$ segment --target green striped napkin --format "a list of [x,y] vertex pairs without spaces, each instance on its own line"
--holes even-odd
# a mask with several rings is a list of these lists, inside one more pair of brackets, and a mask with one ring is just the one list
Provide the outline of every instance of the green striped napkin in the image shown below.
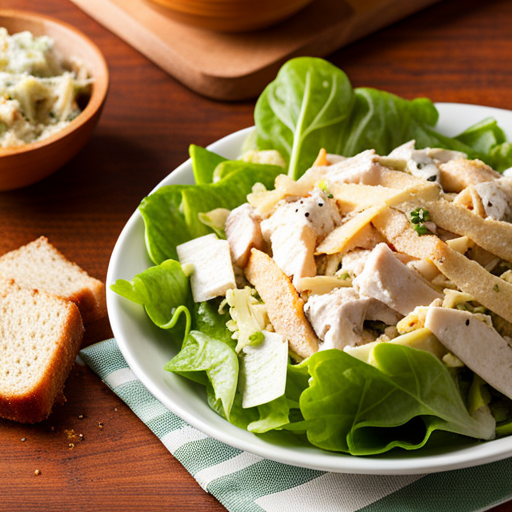
[[354,512],[358,511],[371,512],[466,512],[483,511],[512,498],[512,459],[467,469],[428,475],[382,476],[330,473],[295,467],[264,459],[222,443],[193,428],[167,409],[150,394],[129,368],[113,338],[81,350],[80,355],[86,363],[140,418],[192,475],[203,489],[216,497],[229,511],[238,512]]

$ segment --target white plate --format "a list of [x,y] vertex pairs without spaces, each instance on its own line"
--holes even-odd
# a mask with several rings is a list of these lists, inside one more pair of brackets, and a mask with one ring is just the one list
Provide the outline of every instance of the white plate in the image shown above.
[[[369,474],[413,474],[443,471],[482,464],[512,456],[512,437],[505,438],[485,443],[470,443],[450,449],[424,450],[408,452],[395,450],[385,455],[369,457],[358,457],[342,454],[326,452],[314,447],[299,445],[293,446],[282,441],[264,439],[230,424],[211,410],[206,403],[206,395],[203,387],[181,377],[163,370],[164,364],[176,354],[177,348],[169,339],[167,334],[152,324],[141,307],[108,290],[107,295],[108,312],[113,331],[122,352],[131,369],[153,395],[170,410],[202,432],[227,444],[263,457],[287,464],[334,472]],[[108,286],[118,279],[130,279],[152,265],[147,255],[144,242],[144,224],[137,210],[129,220],[122,232],[113,251],[108,271],[107,280]],[[455,135],[471,125],[489,116],[494,116],[507,133],[508,140],[512,139],[512,111],[470,105],[445,103],[437,105],[441,116],[437,129],[447,135]],[[227,158],[238,158],[242,143],[253,128],[249,128],[232,134],[212,144],[209,148]],[[171,184],[193,184],[192,162],[188,160],[162,181],[156,188]]]

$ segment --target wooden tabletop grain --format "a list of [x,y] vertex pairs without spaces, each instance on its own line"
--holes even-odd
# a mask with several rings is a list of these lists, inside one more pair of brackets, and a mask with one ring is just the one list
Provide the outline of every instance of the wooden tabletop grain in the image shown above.
[[[100,124],[87,146],[75,159],[50,178],[32,187],[0,194],[0,254],[43,235],[95,277],[105,280],[110,255],[121,229],[142,198],[186,157],[189,143],[205,145],[231,132],[252,125],[253,102],[226,104],[208,100],[195,95],[72,5],[68,0],[1,0],[0,7],[39,11],[69,22],[90,36],[103,51],[111,71],[111,88]],[[67,404],[57,406],[49,420],[33,427],[0,420],[0,511],[124,510],[221,511],[225,509],[201,488],[132,412],[87,368],[75,366],[66,385]],[[426,96],[441,102],[463,102],[512,109],[512,3],[508,0],[447,0],[332,55],[329,59],[346,71],[355,86],[369,86],[388,90],[407,98]],[[85,344],[112,336],[107,319],[88,328]],[[496,507],[498,512],[512,511],[512,503]]]

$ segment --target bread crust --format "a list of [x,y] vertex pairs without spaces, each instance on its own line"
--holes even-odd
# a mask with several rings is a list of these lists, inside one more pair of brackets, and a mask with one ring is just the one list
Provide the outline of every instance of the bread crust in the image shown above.
[[[79,309],[74,303],[56,297],[38,290],[25,291],[35,300],[42,301],[52,299],[52,305],[60,308],[62,318],[58,336],[54,341],[55,345],[50,359],[44,367],[39,370],[38,377],[30,387],[22,392],[10,391],[3,386],[0,374],[0,417],[23,423],[37,423],[47,418],[50,414],[55,401],[62,393],[65,382],[70,372],[81,345],[84,329]],[[10,294],[15,293],[21,289],[11,280],[8,284],[3,286],[0,296],[0,303]],[[8,342],[13,340],[4,340]]]
[[[9,263],[26,258],[31,258],[32,254],[39,251],[44,252],[51,251],[56,257],[55,265],[63,264],[78,274],[88,282],[78,290],[71,289],[64,293],[57,293],[53,290],[44,290],[63,299],[74,302],[79,308],[84,324],[90,323],[105,317],[107,313],[105,290],[104,284],[100,281],[88,275],[81,267],[67,259],[60,251],[49,242],[47,237],[42,236],[28,244],[27,244],[0,257],[0,275],[4,278],[13,278],[21,286],[27,288],[37,287],[42,290],[46,287],[34,283],[34,275],[29,277],[16,275],[12,275],[12,270],[9,269]],[[40,272],[45,272],[43,267]]]

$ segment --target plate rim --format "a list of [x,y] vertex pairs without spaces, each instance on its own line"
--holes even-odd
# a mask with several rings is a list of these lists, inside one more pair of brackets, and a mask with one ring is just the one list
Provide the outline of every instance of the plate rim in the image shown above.
[[[290,465],[324,471],[358,474],[391,475],[403,475],[426,474],[471,467],[501,460],[512,456],[512,436],[492,441],[471,444],[470,449],[433,455],[387,458],[380,456],[359,457],[343,454],[323,451],[319,449],[307,461],[299,460],[299,452],[295,453],[292,448],[279,446],[269,443],[267,448],[240,438],[234,438],[197,417],[192,413],[174,403],[146,374],[130,349],[129,343],[123,336],[117,313],[119,296],[110,290],[110,286],[119,276],[114,277],[123,245],[130,236],[137,223],[143,221],[137,209],[129,218],[117,240],[110,259],[107,274],[107,305],[111,327],[119,348],[131,370],[151,394],[168,409],[193,427],[213,438],[228,445],[264,458]],[[510,122],[512,131],[512,111],[498,108],[459,103],[435,103],[442,119],[443,113],[459,109],[472,110],[486,115],[480,119],[494,115],[498,117],[502,115],[510,116]],[[170,173],[155,186],[148,195],[166,185],[181,181],[192,173],[190,157]],[[253,126],[231,133],[207,146],[208,149],[222,153],[223,146],[235,137],[244,138],[255,128]],[[510,132],[508,138],[512,138]],[[404,451],[399,453],[408,454]]]

